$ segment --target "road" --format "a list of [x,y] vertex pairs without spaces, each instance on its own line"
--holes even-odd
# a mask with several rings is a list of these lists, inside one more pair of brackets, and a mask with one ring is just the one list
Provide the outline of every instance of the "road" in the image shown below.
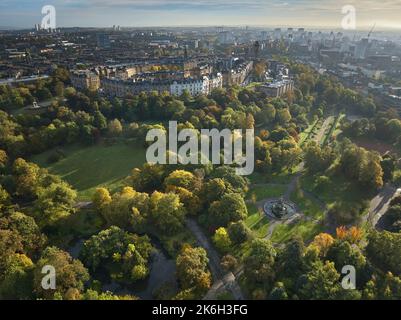
[[212,300],[216,299],[216,295],[224,289],[230,291],[233,296],[234,300],[244,300],[244,297],[240,288],[235,278],[242,272],[240,271],[236,272],[236,276],[231,272],[227,273],[223,271],[220,265],[220,258],[218,254],[212,245],[195,220],[190,218],[186,218],[186,224],[188,228],[193,234],[196,238],[200,246],[202,246],[207,252],[209,260],[209,265],[213,278],[214,282],[212,286],[206,295],[205,294],[204,300]]
[[375,197],[371,200],[368,214],[364,219],[373,226],[377,228],[378,223],[381,218],[387,211],[390,203],[397,193],[397,189],[387,183]]

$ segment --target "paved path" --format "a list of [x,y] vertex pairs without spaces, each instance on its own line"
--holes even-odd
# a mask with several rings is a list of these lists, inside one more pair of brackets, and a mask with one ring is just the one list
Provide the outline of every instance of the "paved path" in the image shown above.
[[214,282],[212,286],[206,295],[205,294],[204,300],[212,300],[216,299],[216,295],[224,289],[230,291],[233,296],[234,300],[244,300],[244,297],[240,288],[236,280],[236,277],[239,276],[240,272],[235,272],[235,276],[232,272],[227,273],[221,268],[220,263],[220,258],[218,254],[202,230],[194,219],[188,218],[187,217],[186,222],[187,226],[196,238],[198,242],[207,252],[209,260],[209,265],[213,278]]
[[74,206],[75,209],[81,209],[92,208],[93,204],[92,201],[85,201],[87,202],[81,201],[83,202],[77,202]]
[[49,100],[38,102],[39,107],[34,109],[32,104],[30,104],[24,107],[13,111],[12,113],[13,115],[17,115],[22,114],[27,111],[35,111],[40,110],[43,112],[45,112],[47,107],[51,106],[52,103],[56,101],[66,102],[68,100],[55,97]]
[[373,198],[370,203],[369,212],[367,216],[366,214],[365,220],[370,224],[375,227],[377,227],[379,221],[383,215],[388,211],[389,205],[391,201],[397,193],[397,189],[391,185],[387,184],[381,190],[376,197]]
[[326,130],[329,128],[334,118],[335,117],[331,116],[327,118],[326,118],[322,125],[322,126],[314,139],[317,142],[321,144],[324,141],[322,141],[325,135]]

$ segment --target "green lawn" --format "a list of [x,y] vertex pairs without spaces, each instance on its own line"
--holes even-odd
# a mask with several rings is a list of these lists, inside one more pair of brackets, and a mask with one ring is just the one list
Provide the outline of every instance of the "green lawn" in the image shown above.
[[287,188],[287,185],[273,185],[275,186],[265,185],[267,186],[262,186],[252,187],[248,193],[247,195],[247,199],[257,198],[256,199],[256,201],[259,201],[270,198],[275,198],[283,196]]
[[66,156],[65,158],[54,164],[49,164],[47,160],[52,151],[46,152],[32,158],[31,160],[41,166],[48,169],[52,174],[56,174],[60,176],[77,190],[79,194],[79,200],[89,200],[97,187],[105,187],[114,192],[123,185],[123,181],[130,173],[133,168],[141,166],[146,161],[145,156],[145,149],[132,142],[119,142],[109,146],[100,144],[88,147],[83,147],[76,145],[67,147],[62,149]]
[[253,231],[255,236],[261,238],[265,238],[267,235],[269,224],[268,218],[266,216],[263,212],[259,212],[255,205],[251,204],[247,204],[248,212],[248,216],[246,220],[245,219],[245,224]]
[[[331,124],[325,133],[325,135],[323,139],[322,145],[327,145],[330,141],[331,138],[335,135],[337,130],[339,126],[340,121],[345,115],[343,114],[339,114],[332,122]],[[337,133],[338,135],[338,132]]]
[[319,205],[318,203],[317,203],[306,195],[304,193],[302,190],[295,190],[290,196],[290,200],[294,202],[298,207],[306,216],[311,217],[317,219],[321,218],[323,215],[323,211]]
[[338,175],[330,176],[329,184],[323,187],[317,185],[315,181],[316,176],[312,176],[306,175],[301,178],[301,182],[302,188],[312,193],[317,196],[320,200],[324,202],[329,206],[340,199],[344,202],[358,202],[365,199],[366,200],[370,199],[371,195],[367,191],[360,188],[354,183],[346,179],[346,177],[336,174]]
[[322,226],[311,221],[299,221],[294,224],[290,225],[285,225],[283,224],[276,227],[273,233],[271,240],[274,243],[281,243],[286,241],[290,239],[294,236],[300,236],[306,241],[313,239],[316,235],[322,232],[323,230]]
[[301,146],[310,139],[310,135],[311,136],[314,131],[315,133],[315,131],[318,126],[318,124],[319,120],[317,120],[310,124],[308,128],[303,131],[300,135],[299,145]]

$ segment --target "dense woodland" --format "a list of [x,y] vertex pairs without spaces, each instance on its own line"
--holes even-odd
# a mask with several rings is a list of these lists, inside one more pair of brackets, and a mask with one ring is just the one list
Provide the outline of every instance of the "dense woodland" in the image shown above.
[[[401,149],[401,123],[396,112],[379,108],[372,100],[344,87],[335,79],[319,75],[304,65],[291,63],[290,68],[296,79],[296,91],[284,97],[272,99],[251,87],[219,89],[206,96],[192,97],[186,93],[179,97],[156,93],[127,96],[123,99],[106,97],[90,92],[79,92],[70,86],[68,71],[56,68],[51,80],[14,88],[0,86],[0,298],[5,299],[138,299],[133,295],[118,295],[102,289],[102,277],[133,286],[148,276],[155,238],[176,262],[176,271],[179,287],[177,292],[171,292],[166,284],[155,296],[162,299],[201,299],[213,283],[206,250],[198,245],[186,228],[186,218],[196,219],[221,256],[221,267],[228,272],[243,267],[240,285],[247,297],[253,299],[401,299],[401,200],[395,198],[387,215],[389,229],[381,232],[362,227],[361,222],[368,204],[366,198],[349,200],[339,199],[332,205],[326,218],[335,227],[333,232],[321,232],[312,239],[303,239],[298,236],[279,244],[257,237],[244,222],[249,213],[245,197],[251,185],[250,179],[236,175],[233,167],[205,165],[145,165],[133,169],[121,190],[113,193],[105,188],[99,188],[93,195],[91,209],[77,207],[77,192],[59,177],[29,161],[31,156],[52,149],[48,162],[59,162],[64,156],[62,147],[74,144],[87,145],[135,140],[145,145],[145,136],[149,129],[160,128],[167,131],[166,121],[178,120],[179,129],[186,128],[197,131],[204,128],[255,129],[255,153],[257,174],[266,177],[285,171],[293,171],[300,163],[304,162],[304,175],[314,179],[319,188],[325,189],[335,177],[341,176],[346,182],[372,196],[388,182],[396,183],[397,159],[395,154],[381,155],[358,146],[352,142],[355,137],[373,137],[391,145],[396,151]],[[342,135],[321,145],[313,142],[301,144],[301,134],[326,115],[355,114],[362,118],[354,122],[341,120]],[[357,277],[357,290],[345,290],[340,286],[341,270],[344,265],[355,265]],[[44,265],[54,265],[57,271],[57,290],[43,290],[41,286]],[[86,239],[78,258],[74,258],[65,250],[68,243],[83,235]],[[18,112],[27,104],[52,99],[52,104],[43,112]],[[77,224],[84,224],[85,232],[77,231]]]

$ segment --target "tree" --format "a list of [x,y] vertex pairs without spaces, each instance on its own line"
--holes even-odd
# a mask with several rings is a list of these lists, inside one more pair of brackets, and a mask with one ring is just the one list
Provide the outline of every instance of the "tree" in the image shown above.
[[163,167],[160,165],[145,163],[141,169],[136,168],[132,172],[131,179],[134,189],[138,191],[149,192],[153,191],[159,188],[163,181],[165,174]]
[[122,134],[123,128],[121,122],[117,119],[113,119],[115,120],[110,121],[108,125],[108,131],[111,136],[118,136]]
[[228,254],[222,257],[220,265],[226,272],[234,272],[238,265],[238,263],[237,259],[233,256],[229,254]]
[[213,170],[210,176],[211,179],[218,178],[219,178],[223,179],[225,184],[229,187],[230,193],[238,193],[244,195],[245,195],[248,190],[248,182],[244,177],[237,175],[235,169],[231,167],[225,166],[221,166]]
[[40,187],[38,190],[38,198],[35,202],[35,216],[36,220],[41,227],[54,225],[63,219],[67,218],[71,214],[75,212],[74,207],[77,194],[67,183],[63,182],[53,183],[46,187]]
[[198,196],[194,193],[184,188],[170,185],[166,187],[166,192],[169,193],[174,193],[178,195],[185,208],[187,213],[191,215],[196,215],[201,209],[201,201]]
[[[98,128],[100,131],[104,131],[108,128],[107,121],[106,117],[99,111],[95,111],[94,116],[94,126]],[[119,130],[118,125],[119,124],[114,124],[115,128],[111,129],[114,130]],[[121,129],[122,131],[122,126]],[[120,124],[121,126],[121,123]],[[121,131],[120,132],[121,134]]]
[[122,282],[131,283],[144,278],[148,275],[149,271],[147,265],[153,248],[147,236],[140,236],[126,232],[115,226],[108,229],[104,230],[93,236],[85,242],[81,254],[82,259],[89,268],[94,271],[98,270],[101,265],[105,267],[112,279]]
[[232,244],[232,243],[229,236],[227,231],[224,227],[220,227],[220,228],[216,230],[214,235],[213,237],[213,241],[216,247],[220,252],[224,253],[228,252]]
[[336,157],[334,152],[332,148],[328,146],[321,148],[320,145],[315,142],[310,142],[306,147],[304,158],[305,162],[305,166],[309,172],[313,173],[322,172],[326,171],[334,161]]
[[219,178],[215,178],[208,181],[204,184],[200,193],[200,196],[204,202],[204,203],[208,204],[221,199],[221,198],[227,191],[228,187],[225,183],[223,179]]
[[9,230],[16,232],[20,236],[21,242],[23,248],[23,252],[31,256],[37,253],[42,248],[46,241],[46,237],[42,234],[34,219],[31,217],[19,212],[12,212],[7,216],[0,218],[0,229]]
[[224,194],[220,201],[216,201],[212,203],[209,209],[210,221],[213,225],[218,226],[227,226],[231,222],[236,222],[242,220],[246,218],[248,213],[243,197],[236,193]]
[[[303,240],[298,237],[294,237],[296,238],[292,238],[278,254],[275,267],[277,274],[280,279],[284,279],[288,278],[293,280],[292,285],[296,281],[306,268],[305,263],[303,258],[305,251]],[[286,282],[288,283],[288,279]]]
[[3,206],[7,205],[9,203],[10,197],[7,191],[0,185],[0,210],[1,210]]
[[378,267],[384,272],[390,272],[396,275],[401,275],[401,234],[397,234],[384,231],[383,232],[371,231],[368,236],[368,244],[366,248],[367,257],[369,260],[371,262]]
[[97,188],[93,196],[92,200],[94,205],[97,210],[101,210],[112,201],[112,199],[109,192],[106,188]]
[[4,230],[0,229],[0,276],[6,268],[6,262],[8,257],[14,254],[23,250],[22,239],[18,232],[10,230]]
[[264,288],[268,288],[271,285],[274,278],[274,263],[276,255],[276,252],[268,240],[257,239],[252,241],[248,255],[244,258],[244,274],[249,284],[253,287],[260,286]]
[[[79,260],[73,258],[67,253],[55,247],[48,247],[43,251],[41,256],[35,267],[34,274],[34,286],[36,294],[41,298],[49,299],[53,299],[58,295],[65,298],[68,291],[75,288],[78,292],[82,292],[84,288],[84,284],[89,280],[89,274],[87,270]],[[56,277],[56,289],[45,290],[42,286],[42,280],[44,276],[42,272],[43,267],[49,265],[55,267]]]
[[326,261],[324,264],[320,260],[313,264],[312,268],[305,276],[303,280],[305,282],[299,290],[299,294],[302,299],[325,300],[330,300],[337,299],[341,290],[339,282],[340,275],[336,270],[333,262]]
[[388,121],[386,125],[388,134],[389,134],[389,138],[394,142],[401,136],[401,121],[398,119],[392,119]]
[[183,102],[178,100],[174,100],[167,103],[165,111],[165,116],[168,120],[169,119],[174,115],[178,115],[182,114],[185,110],[185,106]]
[[136,192],[132,187],[126,187],[119,193],[115,193],[110,201],[103,206],[100,211],[109,226],[116,226],[127,229],[132,228],[136,231],[140,231],[143,230],[144,225],[147,221],[147,217],[149,210],[149,195],[145,193]]
[[291,121],[292,117],[291,118],[291,114],[289,110],[285,108],[286,109],[281,109],[277,111],[277,116],[278,120],[281,124],[285,124]]
[[243,243],[248,240],[251,236],[251,230],[247,227],[243,221],[240,221],[235,223],[231,223],[228,228],[229,237],[232,242],[238,245]]
[[177,170],[170,173],[170,175],[165,179],[164,183],[167,189],[170,186],[181,187],[186,189],[190,191],[196,191],[200,189],[201,185],[199,179],[195,175],[190,172],[183,170]]
[[363,236],[363,231],[359,228],[354,226],[348,229],[343,226],[339,226],[341,227],[336,228],[336,235],[337,239],[341,240],[345,240],[352,244],[356,244],[357,243],[361,240]]
[[367,151],[364,149],[356,146],[348,141],[344,142],[343,150],[340,161],[341,167],[345,174],[359,183],[363,187],[373,190],[377,190],[383,186],[383,171],[381,165],[381,157],[376,153]]
[[390,272],[388,272],[382,275],[375,275],[365,286],[363,293],[363,299],[368,300],[397,300],[401,299],[401,279]]
[[23,158],[19,158],[14,161],[13,168],[13,175],[15,180],[16,190],[17,195],[25,199],[30,200],[35,198],[38,186],[39,178],[41,174],[40,169],[37,165],[26,162]]
[[278,282],[270,293],[269,300],[286,300],[288,299],[288,295],[285,288],[284,284],[282,282]]
[[269,104],[264,104],[261,108],[260,113],[259,111],[256,115],[256,119],[258,123],[268,124],[273,122],[276,116],[276,110],[274,106],[272,104],[268,103]]
[[177,274],[178,279],[183,289],[193,289],[198,292],[203,293],[210,287],[211,283],[211,273],[207,270],[207,266],[209,261],[207,257],[206,251],[202,248],[194,248],[188,245],[184,245],[182,249],[176,260]]
[[149,221],[158,231],[163,232],[170,235],[182,229],[185,216],[186,212],[184,207],[180,200],[179,196],[173,193],[164,194],[156,191],[150,196],[150,202]]
[[362,185],[375,190],[382,188],[384,184],[383,181],[383,171],[380,162],[381,161],[380,157],[372,153],[368,153],[365,161],[361,164],[359,176],[359,180]]
[[5,269],[3,274],[0,278],[0,298],[4,300],[17,300],[32,299],[33,295],[33,271],[34,265],[30,258],[23,254],[16,253],[8,257],[5,264]]
[[340,201],[336,201],[329,210],[328,216],[335,221],[337,225],[355,224],[359,222],[363,214],[369,206],[369,201],[353,202]]
[[392,181],[394,176],[394,174],[396,167],[396,160],[394,156],[386,155],[384,155],[382,160],[380,164],[382,168],[383,172],[383,179],[385,182]]
[[0,170],[4,169],[8,162],[8,157],[6,152],[5,151],[0,149]]
[[[326,258],[330,261],[334,262],[337,272],[341,273],[343,267],[347,265],[351,265],[355,267],[357,276],[359,280],[363,278],[364,269],[366,265],[366,259],[362,254],[359,249],[352,247],[348,241],[339,241],[337,240],[330,248],[327,253]],[[357,281],[359,284],[361,281]]]
[[334,242],[334,238],[329,234],[325,233],[322,233],[316,236],[311,244],[311,246],[313,246],[317,248],[322,256],[325,256],[327,252],[331,246]]
[[81,296],[82,300],[93,300],[100,301],[107,300],[105,301],[118,300],[138,300],[138,298],[134,296],[130,295],[122,295],[124,296],[115,295],[110,292],[98,292],[94,290],[89,289]]

